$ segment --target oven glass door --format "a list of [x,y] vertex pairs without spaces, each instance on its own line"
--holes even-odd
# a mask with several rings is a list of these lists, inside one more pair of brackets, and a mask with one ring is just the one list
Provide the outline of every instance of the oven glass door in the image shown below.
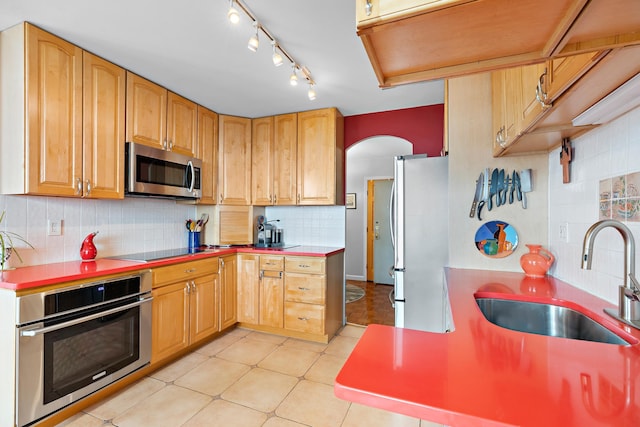
[[134,307],[122,312],[88,321],[53,331],[44,334],[44,375],[43,394],[44,404],[54,401],[86,386],[101,378],[109,375],[138,360],[140,352],[140,326],[140,307]]

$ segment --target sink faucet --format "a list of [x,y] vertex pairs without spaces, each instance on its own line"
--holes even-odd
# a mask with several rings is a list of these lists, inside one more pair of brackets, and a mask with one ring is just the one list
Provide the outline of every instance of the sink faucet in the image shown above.
[[627,226],[618,221],[608,219],[599,221],[592,225],[586,232],[583,243],[582,268],[587,270],[591,269],[593,254],[593,246],[595,237],[602,229],[611,227],[617,230],[622,236],[625,247],[624,272],[624,284],[619,287],[619,307],[617,311],[612,309],[605,309],[604,311],[611,316],[633,327],[640,329],[640,291],[638,283],[635,276],[635,241],[632,233]]

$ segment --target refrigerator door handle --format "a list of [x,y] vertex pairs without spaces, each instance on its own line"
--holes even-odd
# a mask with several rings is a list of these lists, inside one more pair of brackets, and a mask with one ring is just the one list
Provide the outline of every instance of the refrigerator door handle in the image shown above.
[[395,185],[395,179],[392,184],[391,191],[391,195],[389,203],[389,224],[391,236],[391,240],[392,246],[395,250],[395,243],[394,226],[395,220],[394,213]]

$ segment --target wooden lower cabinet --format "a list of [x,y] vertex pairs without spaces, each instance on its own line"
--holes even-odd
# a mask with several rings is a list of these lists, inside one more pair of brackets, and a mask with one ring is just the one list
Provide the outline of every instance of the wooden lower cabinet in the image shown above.
[[[258,330],[320,342],[327,342],[344,323],[344,297],[343,252],[326,257],[305,256],[239,255],[238,311],[243,313],[238,319],[242,326]],[[256,268],[256,257],[259,257],[259,268]]]
[[237,320],[237,261],[236,254],[220,257],[220,265],[219,269],[220,275],[220,286],[221,290],[220,299],[220,330],[226,329],[236,324]]
[[154,281],[152,311],[152,350],[151,363],[155,364],[196,343],[210,336],[219,331],[220,282],[218,274],[218,258],[209,258],[201,260],[162,267],[153,270]]

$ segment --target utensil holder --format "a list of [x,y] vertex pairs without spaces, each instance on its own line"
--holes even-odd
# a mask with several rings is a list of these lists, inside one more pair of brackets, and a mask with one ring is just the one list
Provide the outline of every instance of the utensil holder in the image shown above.
[[196,249],[201,246],[200,245],[200,232],[199,232],[192,231],[188,232],[188,248],[191,249]]

